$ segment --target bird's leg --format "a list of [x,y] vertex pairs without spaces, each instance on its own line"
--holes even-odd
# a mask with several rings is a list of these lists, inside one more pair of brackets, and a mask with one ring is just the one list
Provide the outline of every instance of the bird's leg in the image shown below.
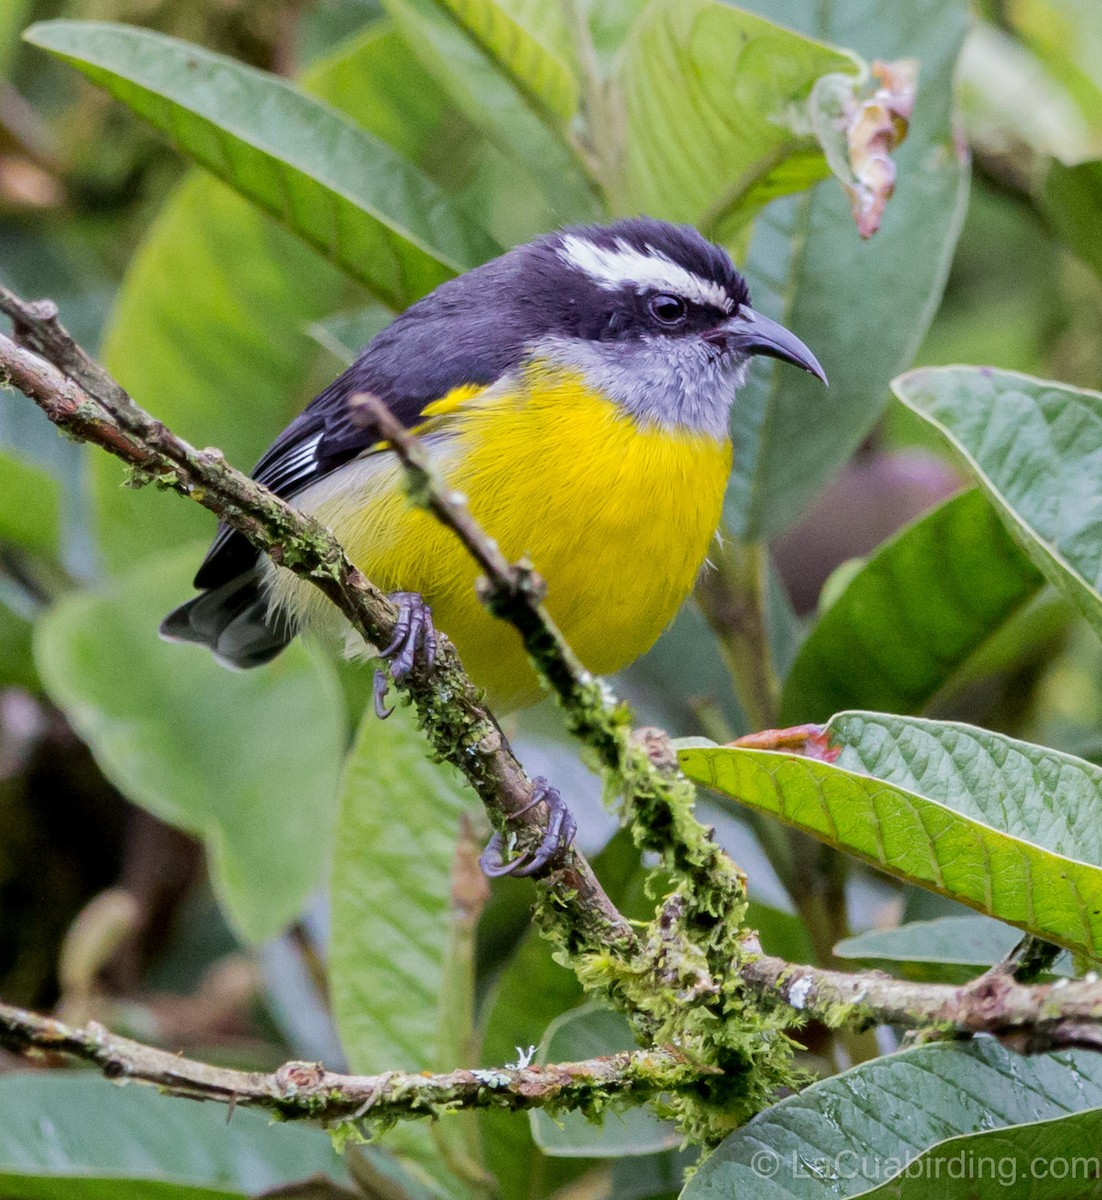
[[411,673],[419,655],[424,666],[430,670],[434,663],[437,646],[437,636],[430,609],[420,594],[409,592],[395,592],[387,597],[399,608],[394,635],[390,644],[378,652],[378,657],[386,662],[386,667],[377,669],[373,681],[373,696],[376,715],[385,720],[393,710],[385,707],[384,699],[390,680],[399,681]]
[[514,819],[541,803],[546,803],[548,810],[548,821],[543,837],[534,851],[523,853],[509,860],[504,860],[504,839],[502,833],[495,833],[480,856],[480,864],[487,877],[496,878],[508,875],[519,876],[532,876],[557,865],[570,847],[576,832],[575,819],[558,792],[541,776],[533,780],[533,799],[514,814]]

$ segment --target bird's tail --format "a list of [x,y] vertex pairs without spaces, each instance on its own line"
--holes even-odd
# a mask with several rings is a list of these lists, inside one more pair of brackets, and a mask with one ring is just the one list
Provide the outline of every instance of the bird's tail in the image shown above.
[[235,577],[216,587],[208,589],[169,613],[160,624],[160,635],[167,640],[197,643],[209,647],[219,660],[235,668],[245,669],[262,665],[277,656],[294,637],[294,628],[280,613],[272,613],[262,585],[262,572],[259,567]]

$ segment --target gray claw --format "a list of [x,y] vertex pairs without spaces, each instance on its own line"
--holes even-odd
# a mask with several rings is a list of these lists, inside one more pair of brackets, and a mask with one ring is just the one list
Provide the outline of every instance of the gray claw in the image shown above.
[[557,790],[549,785],[544,778],[533,779],[534,790],[533,799],[515,815],[521,815],[542,801],[547,804],[549,812],[546,828],[539,844],[534,851],[523,853],[509,860],[504,859],[504,839],[501,833],[495,833],[480,856],[480,864],[484,874],[491,878],[507,876],[528,877],[559,865],[568,850],[576,833],[576,821]]
[[[395,681],[404,679],[414,668],[419,653],[426,667],[431,668],[434,663],[437,649],[437,637],[430,608],[418,593],[398,592],[388,596],[398,607],[398,616],[392,641],[378,653],[380,658],[388,661],[389,677]],[[379,711],[379,693],[376,689],[376,711]]]
[[390,682],[388,675],[383,669],[377,669],[374,674],[372,687],[374,711],[379,720],[386,720],[394,711],[393,707],[388,708],[385,703],[385,698]]

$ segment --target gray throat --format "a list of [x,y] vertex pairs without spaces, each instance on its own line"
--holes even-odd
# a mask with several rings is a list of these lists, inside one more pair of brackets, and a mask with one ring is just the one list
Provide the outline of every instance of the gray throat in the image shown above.
[[545,358],[582,373],[591,386],[620,405],[641,424],[698,431],[720,441],[729,437],[729,413],[735,394],[745,379],[748,356],[738,353],[721,353],[699,338],[643,338],[636,340],[598,342],[573,338],[554,337],[542,339],[531,348],[532,358]]

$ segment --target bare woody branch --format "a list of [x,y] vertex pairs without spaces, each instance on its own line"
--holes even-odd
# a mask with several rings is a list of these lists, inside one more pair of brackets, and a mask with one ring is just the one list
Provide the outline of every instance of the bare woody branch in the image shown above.
[[517,1110],[545,1107],[554,1110],[602,1108],[614,1097],[635,1102],[699,1085],[702,1072],[671,1047],[620,1053],[574,1063],[462,1069],[442,1074],[391,1072],[365,1076],[337,1074],[311,1062],[288,1062],[270,1074],[213,1066],[112,1034],[96,1021],[79,1027],[11,1006],[0,1004],[0,1047],[24,1056],[35,1053],[73,1058],[96,1066],[109,1079],[147,1083],[179,1097],[266,1109],[286,1119],[308,1119],[330,1124],[365,1119],[382,1122],[433,1116],[457,1107]]

